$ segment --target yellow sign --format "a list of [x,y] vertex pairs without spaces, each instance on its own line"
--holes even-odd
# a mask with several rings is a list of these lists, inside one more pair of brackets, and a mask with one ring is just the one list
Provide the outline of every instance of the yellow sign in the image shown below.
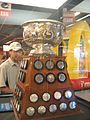
[[[87,74],[90,69],[90,41],[89,43],[90,39],[90,28],[86,21],[82,21],[80,22],[75,24],[72,28],[70,33],[70,37],[68,47],[67,57],[68,71],[71,79],[77,79],[81,77],[89,77],[88,76],[88,74]],[[82,36],[84,43],[84,53],[81,54],[84,55],[84,59],[82,59],[80,57],[81,48],[80,47],[81,43],[80,45],[81,36]],[[82,68],[82,66],[83,65],[85,67],[82,69],[83,75],[84,76],[82,76],[80,72],[81,72],[80,63],[81,65]],[[81,61],[83,64],[82,64],[80,62],[80,59]]]

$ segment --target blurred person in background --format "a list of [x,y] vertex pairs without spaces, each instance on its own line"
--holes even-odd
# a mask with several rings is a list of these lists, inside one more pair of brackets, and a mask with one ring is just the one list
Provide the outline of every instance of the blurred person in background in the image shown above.
[[9,54],[10,56],[7,60],[0,65],[0,89],[1,93],[10,93],[14,92],[18,79],[18,75],[20,70],[20,68],[19,64],[22,58],[22,54],[23,52],[21,44],[18,42],[14,42],[10,44]]

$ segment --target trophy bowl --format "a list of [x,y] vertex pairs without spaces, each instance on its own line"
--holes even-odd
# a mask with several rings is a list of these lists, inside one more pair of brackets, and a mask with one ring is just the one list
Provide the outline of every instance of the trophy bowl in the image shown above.
[[40,19],[36,20],[31,20],[26,22],[22,25],[24,30],[23,31],[23,40],[26,44],[35,49],[37,50],[35,51],[36,53],[38,49],[38,53],[44,53],[51,52],[50,49],[53,45],[54,48],[55,46],[60,44],[62,42],[64,30],[64,26],[63,23],[62,23],[58,21],[47,19]]

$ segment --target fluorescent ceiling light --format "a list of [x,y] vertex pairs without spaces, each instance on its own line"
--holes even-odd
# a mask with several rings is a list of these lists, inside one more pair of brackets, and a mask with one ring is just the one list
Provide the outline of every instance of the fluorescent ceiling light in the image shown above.
[[67,0],[1,0],[0,2],[5,2],[14,4],[18,4],[32,6],[41,7],[46,8],[57,9],[64,4]]
[[75,12],[74,15],[77,16],[81,13],[79,12]]
[[[87,15],[76,20],[76,22],[78,22],[88,17],[90,17],[90,14]],[[66,26],[67,28],[73,26],[75,24],[70,24]]]
[[[78,13],[78,11],[82,13],[90,13],[90,0],[82,0],[79,4],[72,8],[71,11],[77,11]],[[74,1],[75,0],[73,0],[73,1]]]
[[73,26],[75,24],[70,24],[66,26],[67,28]]
[[87,15],[76,20],[78,22],[88,17],[90,17],[90,14]]

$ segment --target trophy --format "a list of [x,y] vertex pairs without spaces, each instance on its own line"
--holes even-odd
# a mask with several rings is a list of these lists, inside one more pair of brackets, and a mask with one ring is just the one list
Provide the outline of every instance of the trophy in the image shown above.
[[23,24],[24,31],[23,32],[23,41],[28,45],[31,47],[32,47],[31,54],[35,55],[36,54],[41,55],[39,54],[43,54],[52,55],[53,53],[54,52],[50,49],[53,47],[55,47],[55,46],[60,44],[63,38],[64,25],[61,22],[57,21],[49,20],[41,19],[43,20],[29,21]]
[[67,116],[68,115],[75,114],[79,111],[76,98],[75,99],[74,91],[72,88],[68,72],[67,71],[67,64],[65,60],[66,56],[59,56],[55,55],[52,49],[53,47],[58,46],[60,45],[63,39],[65,26],[61,22],[53,20],[45,19],[42,19],[38,20],[33,20],[26,22],[22,25],[23,27],[23,40],[26,44],[32,48],[29,55],[22,60],[20,66],[21,68],[19,73],[17,86],[15,90],[15,94],[12,101],[13,101],[13,105],[15,116],[17,120],[51,120],[58,119],[61,117]]

